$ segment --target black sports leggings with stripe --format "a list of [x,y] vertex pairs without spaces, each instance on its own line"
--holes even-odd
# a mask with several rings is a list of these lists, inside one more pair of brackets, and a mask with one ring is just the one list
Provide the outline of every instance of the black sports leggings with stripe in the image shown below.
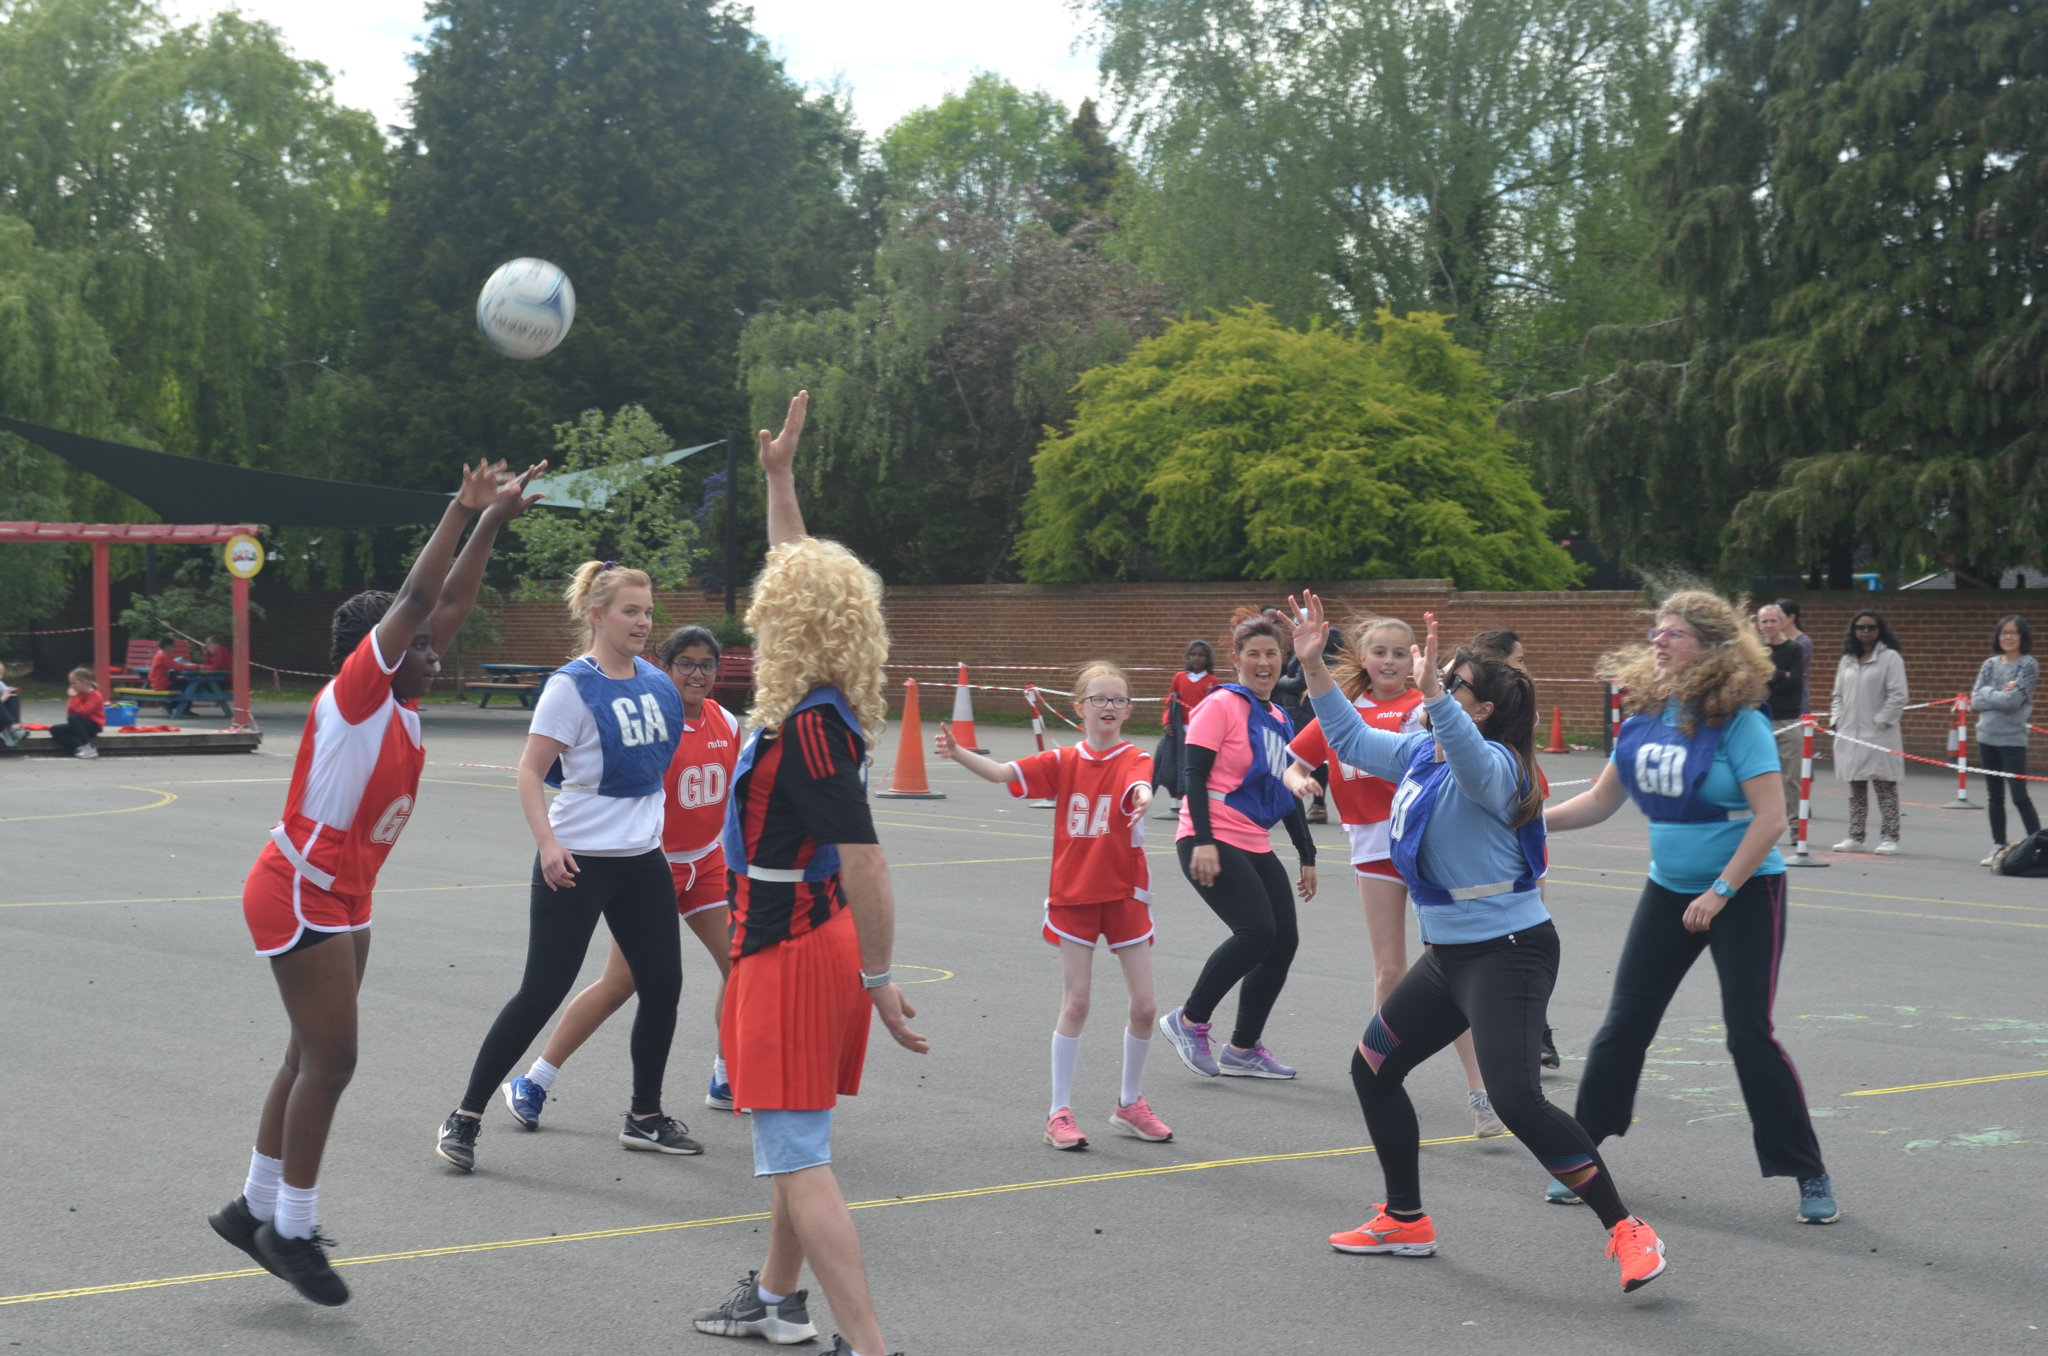
[[1548,1000],[1556,980],[1561,943],[1554,924],[1546,923],[1477,944],[1430,944],[1373,1017],[1352,1057],[1351,1075],[1385,1180],[1389,1210],[1420,1211],[1419,1124],[1403,1082],[1409,1072],[1470,1028],[1482,1078],[1497,1115],[1546,1169],[1588,1204],[1607,1230],[1629,1216],[1591,1137],[1568,1113],[1547,1101],[1540,1085],[1539,1064]]
[[[1236,1021],[1229,1043],[1243,1050],[1257,1046],[1273,1007],[1286,982],[1300,940],[1293,885],[1274,852],[1255,853],[1220,841],[1216,845],[1220,870],[1212,884],[1204,886],[1188,875],[1188,880],[1205,903],[1231,930],[1231,935],[1212,952],[1183,1006],[1183,1015],[1190,1021],[1207,1022],[1232,986],[1241,983]],[[1184,837],[1176,844],[1180,864],[1186,874],[1195,842]],[[1190,787],[1190,795],[1206,794],[1201,787]]]
[[682,982],[679,916],[670,872],[664,853],[658,849],[626,858],[575,854],[579,870],[573,888],[555,891],[544,882],[537,854],[530,889],[528,953],[520,988],[501,1010],[480,1047],[460,1110],[479,1114],[575,985],[599,916],[603,917],[630,967],[639,1001],[629,1041],[633,1072],[632,1115],[645,1116],[660,1112],[663,1078],[673,1036]]

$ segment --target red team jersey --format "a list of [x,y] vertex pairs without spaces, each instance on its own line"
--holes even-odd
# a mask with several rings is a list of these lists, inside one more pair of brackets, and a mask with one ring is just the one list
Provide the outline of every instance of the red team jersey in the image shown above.
[[1013,763],[1019,778],[1008,785],[1011,796],[1019,798],[1049,798],[1056,801],[1054,847],[1048,905],[1104,903],[1133,898],[1149,903],[1149,867],[1143,850],[1144,820],[1130,821],[1132,792],[1151,783],[1153,759],[1127,741],[1099,754],[1085,744],[1042,752]]
[[331,893],[348,896],[368,896],[384,861],[412,813],[425,758],[417,706],[394,698],[390,683],[397,659],[385,668],[372,631],[344,662],[339,673],[320,693],[309,716],[295,764],[282,819],[269,833],[275,846],[301,877]]
[[1171,729],[1172,698],[1179,698],[1184,720],[1221,681],[1214,669],[1198,677],[1184,670],[1175,675],[1171,683],[1167,701],[1163,704],[1162,729]]
[[[1345,764],[1334,763],[1329,793],[1336,805],[1340,822],[1348,826],[1377,823],[1390,819],[1395,788],[1394,784]],[[1412,689],[1389,701],[1377,702],[1365,695],[1353,702],[1367,727],[1399,734],[1420,727],[1421,692]],[[1334,762],[1318,721],[1312,721],[1288,746],[1297,759],[1311,768]]]
[[671,862],[694,860],[718,849],[724,826],[730,779],[740,751],[739,720],[716,702],[707,698],[701,715],[694,724],[686,720],[673,758],[664,775],[665,811],[661,846]]

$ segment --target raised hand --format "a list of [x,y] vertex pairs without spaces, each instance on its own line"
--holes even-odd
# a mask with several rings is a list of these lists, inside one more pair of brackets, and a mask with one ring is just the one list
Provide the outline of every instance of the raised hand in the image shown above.
[[952,737],[949,723],[939,722],[935,739],[935,751],[937,756],[951,760],[956,758],[957,745]]
[[1433,700],[1442,695],[1443,689],[1437,663],[1439,636],[1439,624],[1434,612],[1425,612],[1425,645],[1418,647],[1411,644],[1412,676],[1425,701]]
[[527,495],[525,491],[532,480],[545,471],[549,463],[544,460],[530,466],[525,472],[517,475],[502,475],[495,495],[485,509],[486,514],[500,523],[519,516],[546,497],[541,493]]
[[474,468],[465,463],[462,470],[462,482],[456,498],[460,506],[472,512],[479,512],[488,507],[497,494],[507,465],[503,460],[493,463],[481,459]]
[[808,406],[808,390],[800,390],[791,401],[781,430],[772,439],[766,429],[757,430],[759,460],[764,472],[770,477],[790,473],[798,443],[806,421]]
[[1304,670],[1321,667],[1329,630],[1329,625],[1321,599],[1312,592],[1304,589],[1298,602],[1293,594],[1288,597],[1289,620],[1292,625],[1292,640],[1294,651]]

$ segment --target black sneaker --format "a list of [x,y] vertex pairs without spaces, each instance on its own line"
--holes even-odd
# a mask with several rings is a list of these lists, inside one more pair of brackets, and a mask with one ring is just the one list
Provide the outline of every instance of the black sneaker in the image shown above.
[[438,1156],[465,1172],[473,1171],[475,1159],[475,1146],[480,1127],[480,1119],[451,1113],[438,1132],[436,1150]]
[[291,1285],[308,1300],[326,1306],[337,1306],[348,1302],[349,1289],[328,1263],[324,1249],[333,1246],[333,1240],[317,1235],[303,1239],[284,1238],[276,1232],[273,1221],[260,1224],[254,1238],[254,1247],[268,1269]]
[[1541,1067],[1554,1069],[1561,1068],[1561,1057],[1555,1045],[1551,1028],[1546,1026],[1543,1033],[1541,1053],[1539,1059]]
[[261,1222],[254,1217],[248,1206],[245,1196],[239,1195],[208,1218],[209,1224],[221,1238],[243,1251],[260,1265],[274,1274],[280,1274],[255,1246],[254,1238]]
[[717,1307],[696,1310],[693,1316],[694,1327],[702,1333],[727,1336],[758,1336],[777,1344],[792,1344],[814,1339],[819,1333],[807,1314],[807,1291],[800,1290],[786,1296],[771,1308],[761,1300],[757,1286],[757,1273],[750,1271],[728,1299]]
[[662,1114],[646,1120],[636,1120],[629,1114],[625,1119],[619,1140],[627,1149],[651,1151],[674,1155],[694,1155],[703,1153],[702,1145],[687,1134],[687,1125],[671,1117]]

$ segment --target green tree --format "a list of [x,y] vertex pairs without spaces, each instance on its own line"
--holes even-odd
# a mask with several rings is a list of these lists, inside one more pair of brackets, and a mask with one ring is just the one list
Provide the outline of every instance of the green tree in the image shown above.
[[[525,462],[547,454],[555,424],[579,411],[643,403],[662,424],[690,441],[722,435],[746,412],[736,383],[735,350],[743,318],[773,301],[812,306],[843,297],[875,239],[846,197],[859,148],[837,101],[804,97],[735,10],[704,0],[433,0],[392,190],[381,338],[388,432],[380,456],[389,477],[404,484],[437,484],[450,455],[481,452]],[[473,327],[476,291],[499,262],[522,254],[550,258],[574,280],[580,310],[563,347],[539,361],[512,362],[487,347]]]
[[[1578,233],[1580,218],[1612,214],[1602,189],[1641,154],[1661,143],[1677,103],[1688,0],[1091,0],[1107,74],[1136,140],[1139,172],[1119,218],[1133,243],[1184,304],[1200,308],[1262,301],[1291,324],[1319,316],[1361,321],[1381,307],[1447,313],[1461,342],[1485,349],[1533,308],[1569,300],[1577,287],[1627,271],[1610,254],[1609,228]],[[1505,355],[1524,366],[1541,341],[1524,340]]]
[[1937,6],[1924,0],[1772,0],[1762,5],[1725,0],[1708,28],[1707,54],[1717,69],[1648,179],[1660,222],[1660,272],[1681,304],[1662,325],[1595,335],[1611,359],[1598,379],[1509,412],[1540,446],[1554,483],[1585,505],[1601,542],[1633,561],[1696,564],[1736,577],[1789,565],[1845,587],[1852,568],[1955,569],[1961,582],[1993,582],[2007,566],[2037,562],[2048,519],[2048,391],[2039,380],[2048,346],[2038,301],[2048,283],[2048,209],[2034,153],[2048,129],[2048,32],[2034,12],[1979,0]]
[[1037,457],[1019,555],[1032,582],[1083,582],[1146,574],[1180,580],[1448,577],[1466,589],[1556,589],[1573,583],[1578,567],[1543,531],[1550,520],[1509,437],[1496,426],[1487,375],[1476,354],[1452,341],[1444,316],[1378,314],[1377,333],[1319,325],[1290,329],[1262,306],[1177,323],[1118,363],[1086,373],[1070,429],[1046,439]]
[[1062,236],[1048,222],[1064,209],[1046,199],[1004,200],[985,213],[942,197],[921,216],[896,227],[876,254],[872,283],[849,307],[763,314],[748,325],[741,353],[756,426],[776,427],[791,393],[808,386],[814,399],[800,475],[806,477],[806,520],[815,530],[846,540],[892,582],[979,582],[1013,577],[1012,549],[1041,431],[1072,414],[1074,382],[1085,369],[1121,357],[1136,339],[1163,325],[1164,299],[1126,264],[1094,247],[1095,226],[1077,226]]
[[993,74],[979,73],[959,93],[949,93],[935,105],[909,113],[882,135],[875,150],[893,195],[910,211],[943,196],[972,212],[988,213],[998,206],[1013,208],[1026,204],[1031,193],[1053,194],[1070,179],[1082,148],[1068,127],[1068,115],[1063,103],[1042,91],[1024,91]]
[[647,464],[672,450],[672,441],[645,409],[630,404],[611,417],[594,410],[557,427],[551,476],[575,475],[576,496],[588,509],[530,512],[512,521],[510,531],[518,545],[513,560],[519,597],[557,597],[571,571],[588,560],[607,559],[648,572],[658,590],[685,587],[700,556],[698,526],[692,519],[693,498],[673,466]]

